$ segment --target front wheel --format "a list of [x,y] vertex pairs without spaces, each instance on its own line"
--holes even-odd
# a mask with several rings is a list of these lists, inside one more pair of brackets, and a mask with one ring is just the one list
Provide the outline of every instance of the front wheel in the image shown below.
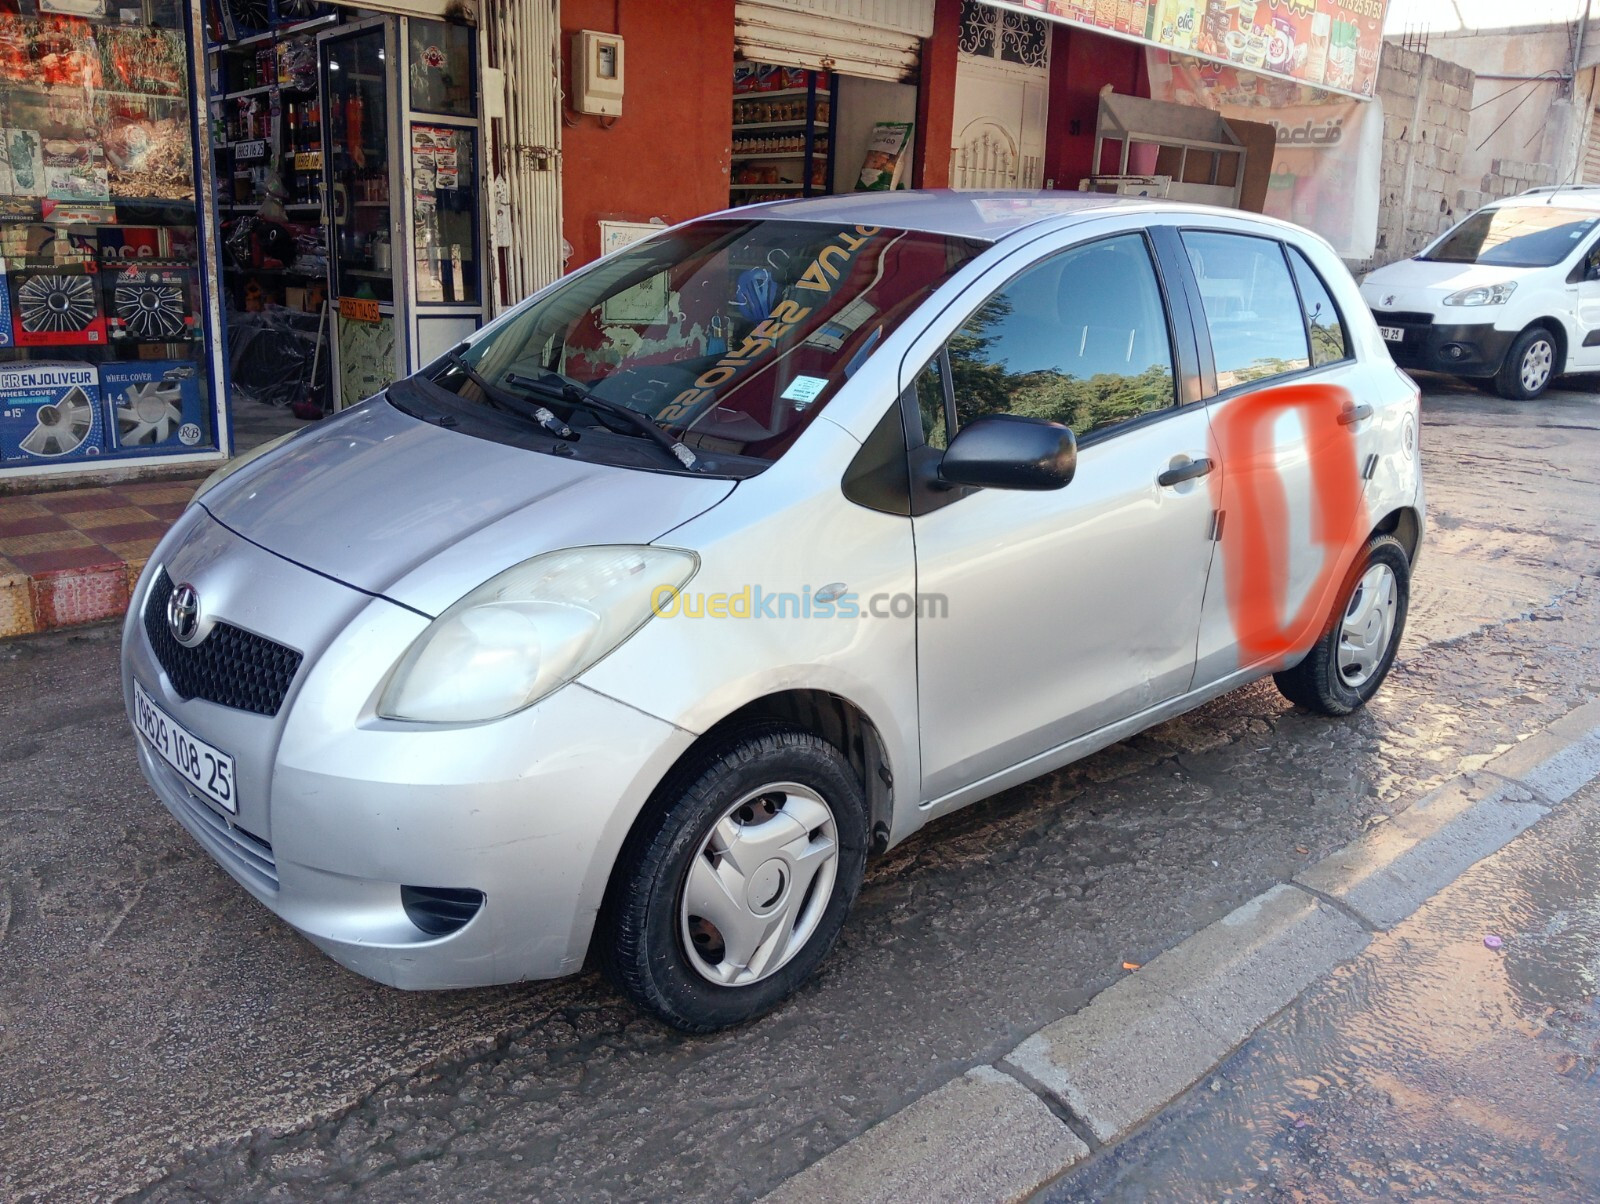
[[1543,327],[1533,327],[1521,333],[1512,345],[1495,379],[1495,388],[1502,397],[1513,400],[1532,400],[1543,393],[1554,376],[1558,355],[1553,336]]
[[869,833],[863,789],[840,751],[814,735],[776,726],[747,734],[716,750],[676,779],[670,803],[630,837],[618,862],[599,931],[600,961],[608,976],[635,1004],[678,1029],[702,1033],[753,1018],[777,1005],[810,976],[833,946],[862,883]]
[[1409,601],[1410,565],[1403,546],[1393,535],[1377,535],[1367,545],[1365,556],[1349,579],[1330,627],[1299,665],[1275,675],[1275,683],[1287,700],[1329,716],[1346,716],[1366,703],[1376,692],[1392,666],[1403,632]]

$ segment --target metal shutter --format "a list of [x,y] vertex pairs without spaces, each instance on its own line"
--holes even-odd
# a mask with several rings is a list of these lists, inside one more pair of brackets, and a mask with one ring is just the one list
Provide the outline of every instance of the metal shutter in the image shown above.
[[917,82],[922,38],[932,32],[932,0],[791,0],[787,5],[771,0],[738,0],[735,9],[735,46],[747,60],[784,66],[832,70],[848,75],[897,82]]

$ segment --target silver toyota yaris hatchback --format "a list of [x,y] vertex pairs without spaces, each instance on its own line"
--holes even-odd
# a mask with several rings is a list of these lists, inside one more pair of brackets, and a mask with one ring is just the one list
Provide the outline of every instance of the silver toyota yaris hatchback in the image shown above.
[[939,815],[1073,760],[1270,672],[1291,700],[1334,716],[1361,706],[1384,680],[1399,642],[1423,523],[1416,387],[1394,367],[1350,277],[1324,242],[1296,227],[1227,210],[1070,194],[903,193],[752,206],[669,229],[547,288],[412,378],[213,477],[155,552],[133,597],[123,643],[123,686],[145,776],[174,816],[250,893],[348,968],[403,988],[460,987],[566,975],[594,957],[637,1004],[682,1029],[709,1030],[768,1010],[813,973],[839,935],[868,858]]

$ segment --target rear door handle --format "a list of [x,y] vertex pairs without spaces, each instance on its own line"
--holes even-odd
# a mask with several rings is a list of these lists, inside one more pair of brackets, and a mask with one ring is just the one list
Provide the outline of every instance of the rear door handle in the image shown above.
[[1371,417],[1373,413],[1373,408],[1369,403],[1343,408],[1337,420],[1343,425],[1349,426]]
[[1170,487],[1189,480],[1208,475],[1213,469],[1212,461],[1206,457],[1163,471],[1157,478],[1158,484],[1163,487]]

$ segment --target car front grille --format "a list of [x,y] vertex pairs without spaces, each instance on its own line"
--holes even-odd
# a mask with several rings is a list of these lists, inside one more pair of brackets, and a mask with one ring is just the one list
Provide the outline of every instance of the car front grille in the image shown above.
[[198,698],[224,706],[271,717],[278,713],[303,658],[300,652],[224,622],[217,622],[202,643],[190,648],[178,643],[169,629],[165,612],[175,584],[163,569],[152,588],[143,613],[144,629],[156,657],[178,695],[187,700]]
[[1431,314],[1414,311],[1390,311],[1373,309],[1372,314],[1378,324],[1399,326],[1408,325],[1431,325],[1434,320]]

